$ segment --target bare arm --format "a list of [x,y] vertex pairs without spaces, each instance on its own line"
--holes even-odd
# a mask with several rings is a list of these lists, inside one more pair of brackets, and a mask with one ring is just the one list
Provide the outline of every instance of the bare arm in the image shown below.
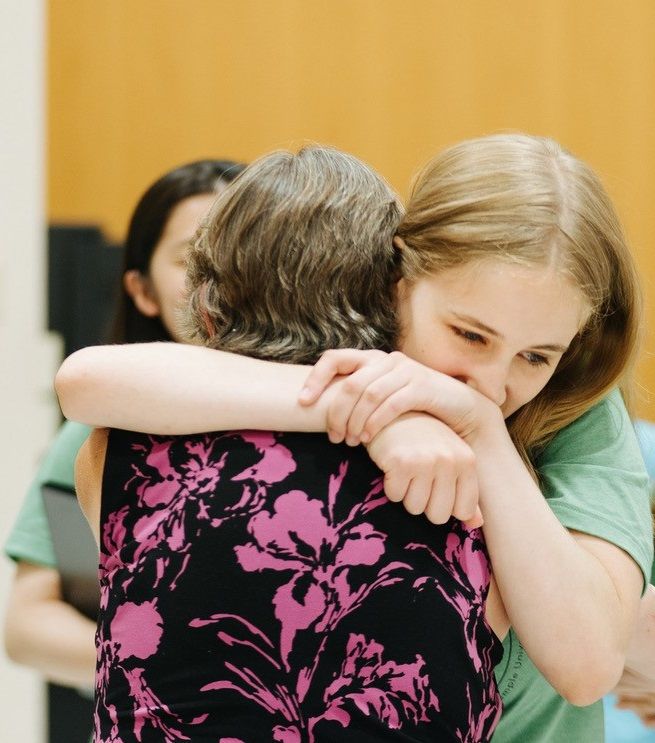
[[50,680],[68,686],[92,688],[93,684],[96,657],[94,641],[95,624],[62,599],[59,573],[54,569],[20,561],[17,566],[15,577],[11,590],[5,625],[5,645],[9,657],[16,662],[34,668]]
[[65,360],[56,377],[55,385],[65,417],[95,426],[106,426],[165,435],[202,432],[207,430],[256,428],[262,430],[325,431],[325,413],[329,400],[325,399],[312,406],[301,406],[297,401],[308,371],[307,367],[266,362],[200,347],[169,343],[90,347],[80,350]]
[[643,577],[636,563],[618,547],[595,537],[568,531],[560,524],[525,467],[506,432],[502,433],[499,420],[494,431],[490,430],[468,440],[476,456],[480,491],[480,502],[485,521],[484,531],[498,587],[510,621],[533,661],[559,693],[575,704],[589,704],[614,687],[623,671],[628,644],[638,610]]

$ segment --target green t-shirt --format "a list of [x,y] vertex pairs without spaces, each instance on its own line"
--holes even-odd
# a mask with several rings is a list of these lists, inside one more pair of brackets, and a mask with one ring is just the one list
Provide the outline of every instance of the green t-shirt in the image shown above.
[[[646,584],[650,577],[653,558],[648,479],[633,428],[619,393],[614,393],[556,436],[537,464],[542,481],[542,489],[553,511],[565,527],[599,537],[624,549],[641,568]],[[559,696],[531,662],[514,632],[510,631],[503,644],[505,656],[496,669],[496,676],[503,701],[503,713],[492,743],[601,743],[605,739],[602,701],[586,707],[575,707]]]
[[22,506],[12,530],[5,545],[5,553],[15,561],[25,561],[51,567],[56,567],[56,561],[44,506],[41,495],[41,486],[46,483],[74,488],[74,465],[77,454],[82,444],[89,434],[91,428],[75,422],[66,422],[58,432],[40,466],[29,488]]

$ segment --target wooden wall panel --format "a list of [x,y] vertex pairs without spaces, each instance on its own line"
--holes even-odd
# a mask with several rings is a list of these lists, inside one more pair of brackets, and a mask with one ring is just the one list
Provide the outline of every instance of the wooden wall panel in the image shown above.
[[[649,296],[653,297],[655,215],[655,4],[650,0],[509,0],[454,2],[450,0],[332,0],[328,3],[299,0],[49,0],[49,219],[100,223],[114,239],[122,236],[131,208],[143,188],[164,170],[191,158],[220,155],[248,160],[273,148],[293,146],[308,140],[331,143],[359,155],[378,168],[403,195],[416,166],[445,144],[474,135],[510,129],[554,136],[602,173],[622,215],[643,270]],[[643,386],[655,391],[655,362],[646,355],[642,373]],[[641,410],[655,418],[655,406],[645,401]]]

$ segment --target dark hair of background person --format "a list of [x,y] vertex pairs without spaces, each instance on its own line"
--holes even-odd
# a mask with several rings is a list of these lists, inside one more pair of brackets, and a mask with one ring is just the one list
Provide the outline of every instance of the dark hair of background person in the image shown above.
[[172,340],[159,317],[147,317],[140,313],[121,282],[126,271],[136,269],[144,276],[148,276],[151,258],[164,230],[167,221],[174,207],[186,198],[216,192],[222,185],[233,181],[245,168],[244,164],[228,160],[215,160],[207,159],[186,164],[168,172],[151,185],[138,202],[131,218],[124,247],[124,255],[119,294],[116,311],[109,335],[110,343],[127,343],[165,341]]

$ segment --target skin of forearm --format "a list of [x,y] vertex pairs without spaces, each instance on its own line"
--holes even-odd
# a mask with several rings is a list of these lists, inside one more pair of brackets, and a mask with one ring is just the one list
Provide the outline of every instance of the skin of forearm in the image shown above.
[[496,433],[492,439],[482,437],[471,443],[476,456],[480,488],[480,502],[485,521],[483,528],[496,580],[510,621],[531,659],[558,692],[574,704],[589,704],[614,687],[623,669],[626,648],[639,596],[635,596],[634,607],[623,608],[612,579],[597,557],[584,548],[559,522],[524,466],[509,437]]
[[56,595],[55,580],[44,579],[43,568],[22,567],[20,583],[13,588],[5,621],[5,646],[8,656],[17,663],[33,668],[50,680],[63,685],[93,689],[96,653],[94,640],[96,625]]
[[655,691],[655,587],[650,584],[641,600],[636,625],[628,647],[626,661],[626,669],[630,670],[651,681],[653,694]]
[[[262,361],[194,346],[168,343],[83,348],[65,360],[56,377],[55,385],[64,416],[95,427],[113,427],[164,435],[248,428],[265,430],[325,431],[326,412],[331,398],[329,389],[313,406],[300,406],[297,400],[310,367]],[[133,383],[134,378],[148,379],[148,384],[135,391]],[[170,406],[161,403],[168,398],[172,400]]]

